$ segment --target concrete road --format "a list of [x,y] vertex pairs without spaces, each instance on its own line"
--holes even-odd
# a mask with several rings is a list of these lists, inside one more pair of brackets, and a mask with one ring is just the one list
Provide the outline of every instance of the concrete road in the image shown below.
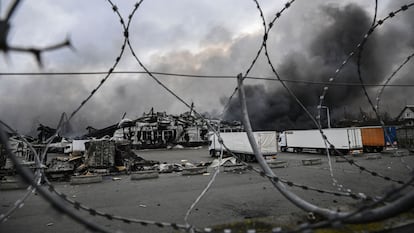
[[[177,223],[184,224],[184,217],[187,210],[212,177],[212,168],[209,175],[183,176],[179,173],[163,174],[157,179],[133,181],[126,175],[118,176],[122,179],[113,181],[111,177],[105,177],[102,183],[79,185],[74,186],[67,183],[56,183],[56,188],[72,199],[102,211],[131,218]],[[210,190],[196,207],[190,217],[189,222],[199,228],[259,217],[268,217],[278,224],[295,224],[307,214],[288,201],[274,188],[268,180],[251,171],[246,171],[241,173],[221,172]],[[38,233],[67,232],[89,232],[84,227],[57,212],[38,195],[32,195],[22,208],[14,214],[5,222],[0,224],[0,232],[13,232],[17,233],[30,232]],[[286,161],[290,165],[286,168],[278,168],[273,170],[277,175],[294,182],[323,189],[335,190],[326,156],[308,153],[297,154],[289,153],[280,153],[276,159]],[[340,184],[356,193],[363,193],[370,196],[377,196],[381,195],[396,184],[362,172],[357,168],[346,163],[338,163],[332,160],[333,174]],[[408,180],[411,172],[409,168],[414,167],[414,156],[392,157],[388,154],[382,154],[382,159],[372,160],[367,160],[367,154],[352,158],[359,164],[377,172],[397,179]],[[191,162],[209,161],[213,159],[209,157],[206,147],[196,149],[138,151],[142,157],[163,162],[175,162],[180,163],[182,159]],[[309,202],[328,208],[347,210],[358,205],[359,202],[346,197],[340,197],[294,188],[290,189]],[[137,224],[129,224],[116,221],[110,221],[101,217],[94,217],[79,211],[87,219],[99,223],[108,228],[125,232],[178,232],[169,228],[165,229],[154,226],[144,226]],[[4,213],[23,194],[24,190],[0,191],[0,213]],[[321,158],[322,165],[302,166],[302,159]]]

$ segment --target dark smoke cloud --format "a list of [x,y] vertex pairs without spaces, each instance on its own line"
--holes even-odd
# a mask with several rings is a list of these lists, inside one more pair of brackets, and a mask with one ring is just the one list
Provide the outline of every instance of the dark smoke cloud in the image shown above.
[[[299,51],[290,53],[277,68],[283,79],[317,81],[327,81],[342,62],[361,40],[373,21],[365,10],[354,4],[350,4],[343,7],[337,7],[330,5],[323,6],[320,17],[328,20],[325,26],[313,37],[307,47]],[[254,130],[270,130],[301,129],[315,127],[310,119],[292,97],[281,87],[268,86],[260,85],[246,85],[247,104]],[[391,73],[391,68],[394,64],[402,61],[398,60],[412,45],[411,29],[414,21],[409,21],[413,14],[401,18],[407,26],[401,31],[387,27],[372,36],[363,50],[363,58],[361,64],[363,79],[365,83],[382,83],[385,77]],[[325,105],[329,107],[334,121],[344,118],[344,109],[349,112],[358,112],[361,108],[368,113],[367,102],[360,87],[341,87],[329,87],[328,94],[325,98]],[[288,84],[299,99],[314,116],[316,116],[316,110],[323,87],[318,85]],[[357,56],[354,56],[347,66],[342,70],[338,82],[359,82],[356,69],[357,65]],[[238,98],[234,98],[225,116],[225,120],[240,120],[240,107]],[[387,46],[392,41],[398,39],[402,43],[397,46]],[[400,95],[392,93],[402,99],[409,96]],[[303,35],[304,40],[312,35]],[[369,90],[372,95],[376,93]],[[403,103],[397,107],[402,107]]]

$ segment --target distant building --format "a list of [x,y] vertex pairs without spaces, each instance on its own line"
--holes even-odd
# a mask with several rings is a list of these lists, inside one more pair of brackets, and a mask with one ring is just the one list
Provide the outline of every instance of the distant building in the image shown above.
[[397,117],[397,120],[401,125],[406,126],[414,126],[414,105],[406,105],[405,107]]

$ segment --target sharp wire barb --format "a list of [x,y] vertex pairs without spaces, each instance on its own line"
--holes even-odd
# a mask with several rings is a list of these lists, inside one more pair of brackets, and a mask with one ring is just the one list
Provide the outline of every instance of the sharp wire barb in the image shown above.
[[[105,0],[119,22],[122,29],[122,44],[120,50],[108,71],[68,72],[0,72],[0,77],[33,77],[83,76],[95,75],[103,76],[93,89],[67,117],[65,113],[61,115],[59,122],[53,135],[45,140],[45,149],[40,152],[23,136],[0,119],[0,142],[4,147],[8,157],[13,162],[18,173],[28,185],[27,191],[4,213],[0,213],[0,225],[14,213],[19,210],[32,193],[38,193],[57,210],[93,232],[123,232],[119,230],[114,231],[83,217],[78,211],[88,213],[90,217],[101,217],[109,221],[118,221],[129,224],[139,224],[144,227],[153,226],[188,232],[211,232],[207,229],[203,230],[189,221],[194,209],[208,193],[219,176],[221,163],[225,152],[235,158],[250,171],[269,180],[278,192],[293,204],[304,211],[314,213],[324,217],[322,221],[315,223],[306,223],[289,232],[307,232],[324,227],[353,223],[366,223],[391,218],[414,207],[414,189],[414,176],[406,181],[388,176],[361,165],[347,157],[332,144],[322,128],[320,118],[316,119],[311,112],[287,84],[299,84],[320,85],[324,87],[319,100],[319,106],[323,105],[329,86],[353,86],[361,88],[379,123],[385,129],[385,124],[380,114],[381,98],[386,87],[413,87],[414,84],[390,84],[392,79],[406,66],[414,54],[409,55],[390,75],[383,84],[365,83],[362,66],[364,55],[364,49],[372,34],[397,15],[405,13],[414,3],[405,4],[378,21],[378,0],[374,0],[374,10],[372,22],[360,42],[331,75],[328,82],[319,82],[304,80],[283,79],[272,61],[268,44],[271,30],[275,28],[276,22],[291,9],[296,0],[287,1],[267,24],[265,14],[258,0],[252,0],[261,22],[263,31],[260,46],[246,70],[238,75],[206,75],[160,72],[152,71],[142,61],[135,46],[131,41],[130,29],[144,1],[140,0],[135,3],[127,17],[121,14],[117,5],[111,0]],[[44,163],[48,149],[64,128],[87,104],[110,78],[115,75],[126,75],[135,77],[137,73],[151,79],[160,87],[191,111],[197,119],[203,122],[218,139],[221,146],[218,164],[208,182],[186,211],[182,223],[176,223],[121,216],[93,208],[70,198],[64,193],[58,190],[46,176]],[[283,88],[302,110],[319,131],[324,142],[328,161],[329,175],[335,190],[328,190],[297,182],[277,175],[268,165],[254,138],[247,107],[244,83],[247,79],[276,82]],[[242,122],[260,168],[256,168],[244,161],[226,145],[220,135],[220,131],[213,126],[209,120],[199,113],[194,103],[189,103],[161,80],[159,76],[167,76],[191,78],[226,79],[234,79],[238,83],[223,105],[219,120],[222,121],[236,95],[240,103],[242,114]],[[347,188],[335,178],[331,155],[334,154],[341,157],[354,168],[372,176],[399,185],[380,197],[373,197]],[[17,10],[22,1],[13,0],[4,18],[0,18],[0,50],[6,54],[10,52],[22,52],[32,54],[41,68],[43,64],[42,53],[67,47],[74,49],[69,38],[46,47],[9,45],[8,36],[10,29],[10,20]],[[316,205],[298,196],[291,188],[320,194],[353,199],[365,203],[354,211],[341,212]],[[36,168],[33,172],[24,167],[10,147],[6,130],[14,134],[25,143],[33,155]],[[356,66],[359,83],[347,83],[333,82],[340,78],[340,73],[354,56],[358,56]],[[272,73],[272,77],[259,77],[249,76],[252,70],[257,64],[262,55],[264,57]],[[137,70],[123,71],[116,70],[126,51],[130,52]],[[380,87],[374,103],[368,94],[367,87]],[[412,173],[413,168],[401,157],[399,161]],[[397,200],[391,198],[397,194],[403,194]],[[318,108],[319,116],[322,108]],[[0,14],[2,4],[0,0]]]

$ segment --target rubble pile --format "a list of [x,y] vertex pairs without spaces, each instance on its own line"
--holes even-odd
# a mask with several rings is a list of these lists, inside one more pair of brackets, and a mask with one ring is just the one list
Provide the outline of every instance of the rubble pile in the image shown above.
[[[142,158],[135,151],[139,149],[149,149],[160,148],[175,149],[189,147],[197,148],[208,143],[208,131],[207,122],[221,132],[243,131],[243,126],[238,122],[224,122],[216,120],[202,120],[196,117],[192,110],[178,115],[167,114],[166,112],[155,112],[153,108],[134,121],[124,117],[120,122],[101,129],[96,129],[92,127],[87,127],[88,133],[84,135],[75,137],[65,137],[74,133],[70,124],[66,124],[59,130],[59,135],[55,135],[56,129],[42,124],[37,127],[37,138],[26,137],[22,139],[20,135],[9,133],[9,142],[13,152],[21,162],[21,164],[34,170],[36,169],[35,160],[35,154],[30,148],[26,141],[30,143],[38,155],[43,154],[46,149],[45,157],[40,159],[47,177],[51,180],[68,180],[71,176],[102,175],[116,173],[124,173],[128,174],[132,172],[156,170],[162,173],[181,172],[185,169],[207,166],[206,164],[176,163],[168,164]],[[0,180],[6,176],[12,176],[16,174],[14,167],[4,150],[4,146],[0,145]],[[52,143],[47,141],[53,138]]]

